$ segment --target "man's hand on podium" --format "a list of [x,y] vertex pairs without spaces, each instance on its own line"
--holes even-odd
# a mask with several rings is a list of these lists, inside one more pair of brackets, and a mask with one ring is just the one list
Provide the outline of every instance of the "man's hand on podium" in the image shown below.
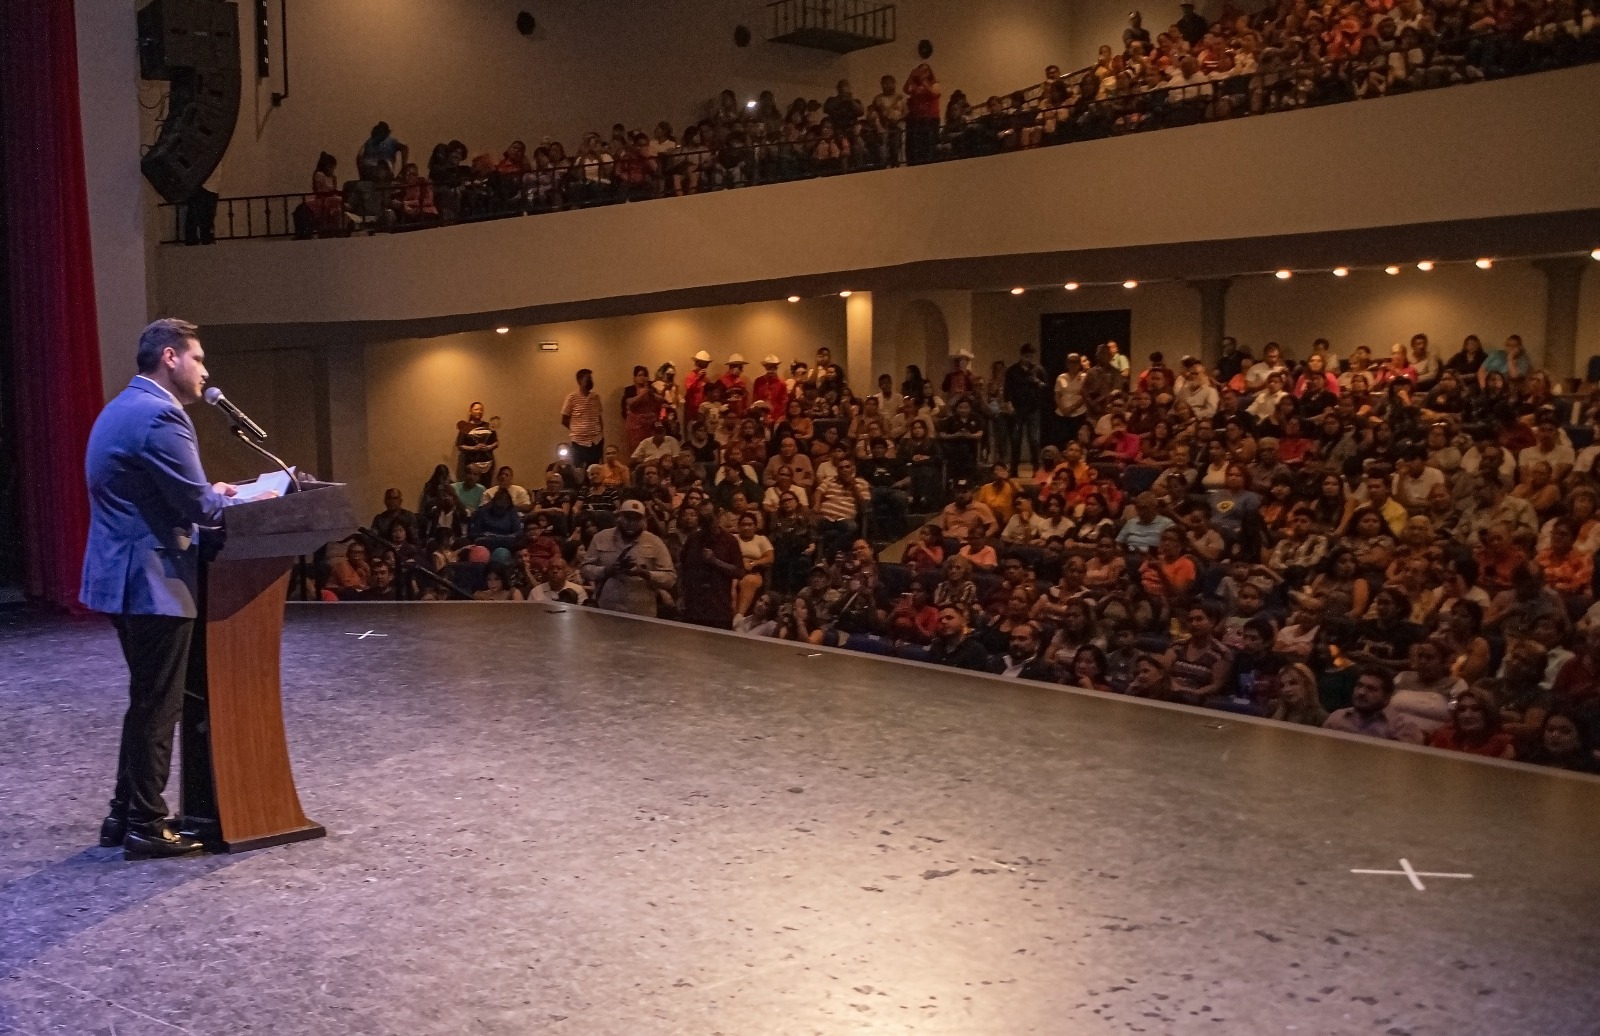
[[238,490],[236,485],[224,482],[217,482],[212,485],[213,491],[226,497],[232,497],[236,495]]

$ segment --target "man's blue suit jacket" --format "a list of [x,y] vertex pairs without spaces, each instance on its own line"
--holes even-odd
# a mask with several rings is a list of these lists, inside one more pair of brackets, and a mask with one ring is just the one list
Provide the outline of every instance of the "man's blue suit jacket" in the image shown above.
[[89,438],[86,467],[91,510],[80,595],[81,604],[100,613],[195,617],[199,560],[198,525],[218,525],[228,499],[213,490],[202,469],[194,428],[185,411],[167,391],[148,379],[137,377],[99,414]]

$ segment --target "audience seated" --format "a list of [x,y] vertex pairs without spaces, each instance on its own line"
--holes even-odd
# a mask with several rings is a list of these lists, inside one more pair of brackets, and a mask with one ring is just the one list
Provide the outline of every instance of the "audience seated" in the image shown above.
[[[773,356],[752,417],[731,417],[743,375],[737,354],[716,380],[703,352],[682,391],[663,392],[640,366],[621,417],[626,451],[610,444],[590,371],[563,410],[589,466],[554,461],[530,494],[503,465],[484,486],[495,440],[476,407],[462,427],[460,477],[440,464],[411,512],[393,488],[371,524],[325,571],[317,590],[324,600],[468,598],[597,606],[818,645],[1194,705],[1445,749],[1593,772],[1600,714],[1600,605],[1595,604],[1599,485],[1591,467],[1576,462],[1569,443],[1600,406],[1600,385],[1557,397],[1512,344],[1492,371],[1473,342],[1436,364],[1416,334],[1377,393],[1321,343],[1303,362],[1275,343],[1260,363],[1231,339],[1217,368],[1185,357],[1182,394],[1160,360],[1124,375],[1104,347],[1079,421],[1045,422],[1037,467],[1016,418],[1044,398],[1031,347],[984,378],[960,359],[937,399],[919,378],[859,398],[826,353],[781,379]],[[1411,377],[1437,370],[1439,389],[1460,401],[1413,414]],[[1101,426],[1133,437],[1086,455]],[[1292,421],[1304,425],[1305,448],[1282,452]],[[911,422],[881,422],[886,401],[917,415]],[[1251,405],[1281,384],[1297,386],[1268,408]],[[1185,398],[1208,400],[1216,394],[1216,414],[1202,418]]]

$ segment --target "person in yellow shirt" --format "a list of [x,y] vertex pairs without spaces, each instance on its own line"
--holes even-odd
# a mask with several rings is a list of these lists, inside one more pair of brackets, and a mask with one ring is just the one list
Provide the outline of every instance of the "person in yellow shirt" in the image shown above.
[[992,469],[992,480],[982,485],[975,494],[975,500],[989,507],[1002,527],[1010,520],[1015,508],[1016,486],[1010,479],[1008,466],[1004,464],[995,464]]

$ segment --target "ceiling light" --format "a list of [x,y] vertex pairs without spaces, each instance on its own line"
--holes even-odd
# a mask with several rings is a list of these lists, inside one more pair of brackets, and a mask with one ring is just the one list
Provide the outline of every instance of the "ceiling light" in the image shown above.
[[1135,289],[1138,285],[1138,281],[1129,279],[1123,282],[1123,287],[1126,289]]
[[1015,287],[1010,289],[1010,293],[1015,296],[1023,294],[1025,289],[1021,287]]
[[1481,258],[1476,261],[1474,265],[1481,270],[1487,270],[1493,267],[1493,260],[1489,258]]
[[1384,268],[1385,273],[1392,276],[1400,274],[1400,267],[1397,265],[1389,265]]
[[797,295],[792,295],[787,298],[787,302],[794,303],[798,303],[801,299],[801,297]]
[[838,293],[840,298],[849,298],[854,293],[850,290],[843,290]]
[[1347,277],[1350,271],[1348,267],[1340,266],[1332,269],[1332,274],[1337,277]]
[[1280,269],[1276,271],[1274,276],[1278,279],[1283,280],[1290,279],[1293,275],[1291,270],[1285,269]]
[[1591,258],[1597,261],[1600,261],[1600,248],[1596,248],[1589,253]]
[[495,329],[497,334],[505,334],[509,333],[510,328],[505,326],[500,326]]
[[1071,281],[1064,284],[1065,291],[1076,291],[1079,287],[1079,282]]
[[1415,265],[1419,271],[1426,272],[1431,272],[1434,268],[1434,263],[1431,261],[1420,261]]

